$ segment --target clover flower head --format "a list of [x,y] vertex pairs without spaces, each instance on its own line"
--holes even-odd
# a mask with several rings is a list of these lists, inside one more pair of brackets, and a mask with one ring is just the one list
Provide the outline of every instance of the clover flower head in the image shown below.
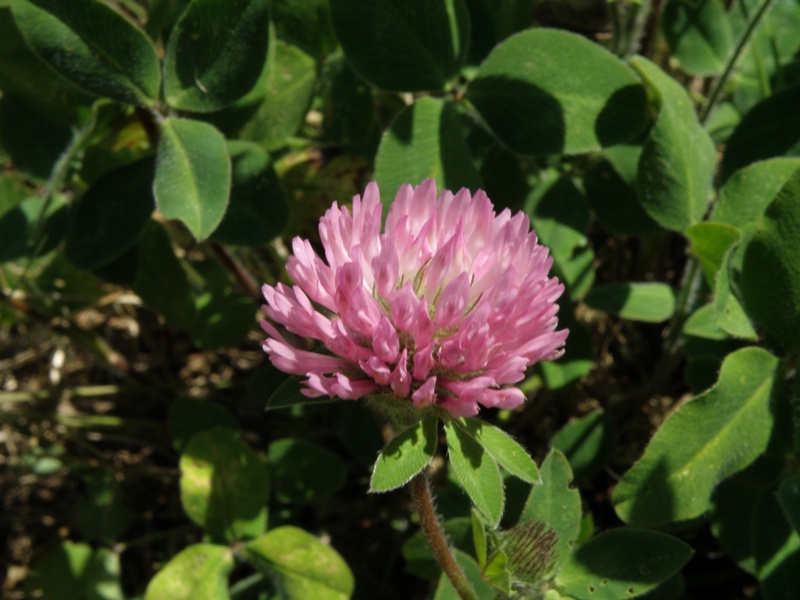
[[[389,393],[420,408],[436,405],[456,416],[477,415],[479,405],[509,409],[522,405],[525,396],[515,385],[523,379],[527,368],[540,360],[553,360],[561,355],[568,330],[557,331],[557,300],[564,288],[555,277],[548,277],[552,261],[547,249],[538,243],[527,216],[505,210],[497,215],[484,191],[437,192],[435,182],[428,179],[415,188],[406,184],[399,189],[381,232],[382,210],[377,184],[369,183],[362,197],[354,196],[351,209],[334,203],[318,224],[324,258],[317,254],[308,240],[295,237],[286,269],[296,285],[263,285],[265,319],[261,323],[268,336],[262,345],[277,369],[305,377],[303,393],[310,397],[327,396],[353,400],[369,394]],[[286,339],[276,324],[295,335],[320,341],[320,351],[309,351]]]

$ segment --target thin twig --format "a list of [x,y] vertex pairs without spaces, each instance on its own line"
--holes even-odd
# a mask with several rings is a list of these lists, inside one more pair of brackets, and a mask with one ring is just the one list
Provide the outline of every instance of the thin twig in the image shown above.
[[728,58],[722,73],[717,79],[707,102],[700,117],[700,121],[703,125],[708,121],[714,110],[727,84],[729,78],[734,68],[745,48],[746,48],[755,29],[767,11],[774,2],[774,0],[764,0],[757,10],[752,14],[745,27],[733,51]]
[[255,301],[259,306],[263,301],[263,297],[260,290],[260,286],[253,276],[249,273],[226,247],[217,243],[210,243],[209,246],[212,251],[225,268],[231,272],[242,287]]

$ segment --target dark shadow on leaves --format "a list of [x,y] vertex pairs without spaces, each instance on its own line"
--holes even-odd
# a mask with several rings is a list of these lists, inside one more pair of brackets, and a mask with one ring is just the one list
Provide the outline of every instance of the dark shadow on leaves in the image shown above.
[[470,84],[468,95],[488,125],[498,137],[509,149],[523,154],[546,155],[564,153],[566,130],[563,111],[560,103],[551,94],[535,85],[516,79],[500,76],[487,76],[475,80]]

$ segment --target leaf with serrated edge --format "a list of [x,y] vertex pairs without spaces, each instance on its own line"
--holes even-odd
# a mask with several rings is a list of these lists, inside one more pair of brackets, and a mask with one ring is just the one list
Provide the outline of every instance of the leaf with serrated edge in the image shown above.
[[485,449],[461,427],[452,420],[448,420],[445,424],[445,429],[450,463],[460,483],[474,504],[487,518],[492,526],[496,527],[502,516],[504,505],[504,493],[502,477],[496,462]]
[[429,417],[397,435],[388,443],[379,456],[374,467],[369,492],[386,492],[403,486],[428,465],[434,454],[437,444],[437,424],[438,420],[434,417]]
[[541,483],[541,478],[537,465],[524,448],[510,436],[500,429],[474,418],[458,420],[468,434],[476,440],[495,461],[509,472],[528,483]]

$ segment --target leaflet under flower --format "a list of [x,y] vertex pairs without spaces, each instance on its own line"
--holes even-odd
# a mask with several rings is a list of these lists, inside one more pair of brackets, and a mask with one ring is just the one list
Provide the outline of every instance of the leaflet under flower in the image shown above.
[[[369,183],[363,196],[353,198],[352,212],[334,202],[318,225],[326,259],[319,258],[308,241],[296,237],[286,269],[296,285],[263,286],[266,319],[260,323],[269,336],[262,345],[277,369],[306,377],[304,394],[355,399],[371,393],[388,392],[421,408],[436,404],[456,416],[476,415],[479,405],[511,409],[525,401],[521,391],[512,386],[522,380],[527,368],[538,361],[555,359],[562,354],[567,330],[557,331],[557,300],[564,286],[548,275],[552,262],[547,249],[539,244],[526,215],[505,210],[497,215],[484,191],[444,191],[437,199],[435,182],[428,179],[416,188],[402,185],[392,205],[381,234],[382,208],[376,183]],[[327,351],[311,352],[292,346],[272,323],[278,324],[294,334],[320,341]]]

